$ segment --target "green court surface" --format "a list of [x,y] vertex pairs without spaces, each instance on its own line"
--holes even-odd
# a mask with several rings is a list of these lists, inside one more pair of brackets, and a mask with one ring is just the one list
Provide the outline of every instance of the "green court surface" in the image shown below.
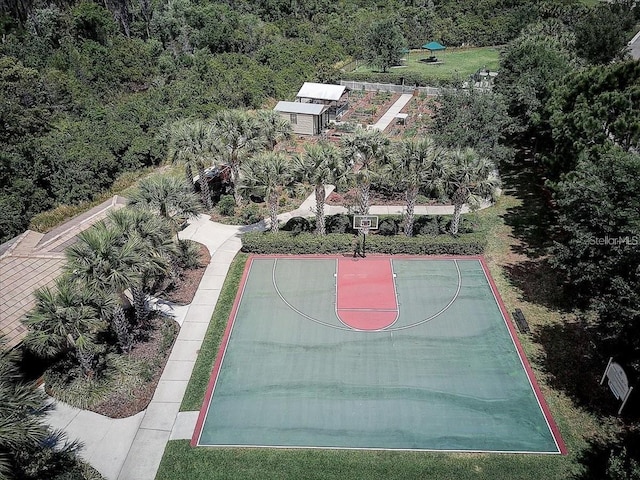
[[[515,337],[511,324],[503,318],[503,310],[481,259],[469,257],[439,259],[384,257],[391,265],[390,286],[397,296],[397,319],[381,330],[357,330],[340,320],[336,303],[340,289],[350,287],[353,302],[363,304],[362,317],[367,318],[366,304],[376,304],[368,292],[367,274],[376,268],[369,258],[356,260],[334,257],[251,257],[221,350],[192,442],[202,446],[233,446],[385,449],[554,453],[564,453],[564,446]],[[345,261],[359,262],[351,266],[350,278],[341,280],[337,265]]]

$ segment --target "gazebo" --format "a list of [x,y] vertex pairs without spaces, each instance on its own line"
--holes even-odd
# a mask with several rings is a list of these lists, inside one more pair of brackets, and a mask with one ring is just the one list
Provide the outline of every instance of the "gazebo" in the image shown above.
[[435,62],[437,61],[437,57],[435,56],[434,52],[443,51],[447,48],[438,42],[434,41],[432,41],[422,46],[423,49],[429,50],[431,56],[424,61],[431,62]]

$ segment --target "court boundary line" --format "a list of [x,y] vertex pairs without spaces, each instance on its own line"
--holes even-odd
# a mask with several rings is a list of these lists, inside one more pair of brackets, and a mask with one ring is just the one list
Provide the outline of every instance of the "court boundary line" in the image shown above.
[[346,324],[342,319],[338,313],[338,286],[339,264],[339,257],[335,259],[334,266],[334,313],[339,322],[347,329],[354,331],[360,331]]
[[[429,322],[441,315],[445,312],[454,304],[458,297],[460,293],[462,286],[462,279],[461,272],[459,266],[457,262],[458,258],[454,258],[450,260],[452,260],[456,269],[458,278],[458,283],[456,291],[453,297],[450,301],[445,307],[435,314],[420,321],[409,325],[399,327],[391,328],[387,330],[391,332],[404,330],[418,326]],[[418,259],[421,257],[412,257]]]
[[490,273],[488,265],[483,257],[479,257],[479,261],[481,268],[488,283],[494,299],[503,319],[508,331],[509,335],[518,355],[520,361],[535,397],[558,451],[552,454],[568,455],[568,451],[559,429],[553,418],[553,416],[535,376],[535,373],[532,368],[517,335],[514,325],[509,320],[508,312],[499,292],[496,284]]
[[329,446],[271,445],[237,444],[199,444],[198,447],[215,449],[220,448],[242,448],[263,449],[322,450],[370,451],[412,452],[448,453],[489,454],[516,454],[539,455],[558,455],[558,452],[537,451],[517,450],[474,450],[452,449],[434,449],[400,448],[368,447],[343,447]]
[[[253,264],[253,257],[250,257],[246,262],[241,279],[241,288],[239,288],[230,313],[228,318],[226,327],[220,342],[203,401],[190,442],[191,447],[201,446],[199,444],[203,428],[210,409],[213,396],[230,339],[237,315],[238,310],[244,294],[250,270]],[[204,408],[206,403],[206,409]]]

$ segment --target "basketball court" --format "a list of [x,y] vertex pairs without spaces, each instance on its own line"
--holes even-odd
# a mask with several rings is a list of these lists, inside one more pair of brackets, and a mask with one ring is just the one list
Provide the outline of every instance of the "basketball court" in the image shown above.
[[366,449],[559,454],[567,453],[482,257],[411,257],[370,255],[365,258],[346,256],[253,256],[248,260],[235,304],[231,314],[191,444],[209,446]]

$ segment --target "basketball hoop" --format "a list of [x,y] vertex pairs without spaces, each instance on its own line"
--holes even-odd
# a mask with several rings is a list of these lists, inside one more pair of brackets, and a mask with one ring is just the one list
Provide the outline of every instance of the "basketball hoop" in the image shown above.
[[353,228],[363,235],[362,240],[362,247],[361,256],[364,258],[366,255],[366,237],[371,230],[376,230],[378,227],[378,216],[374,215],[354,215],[353,222]]

